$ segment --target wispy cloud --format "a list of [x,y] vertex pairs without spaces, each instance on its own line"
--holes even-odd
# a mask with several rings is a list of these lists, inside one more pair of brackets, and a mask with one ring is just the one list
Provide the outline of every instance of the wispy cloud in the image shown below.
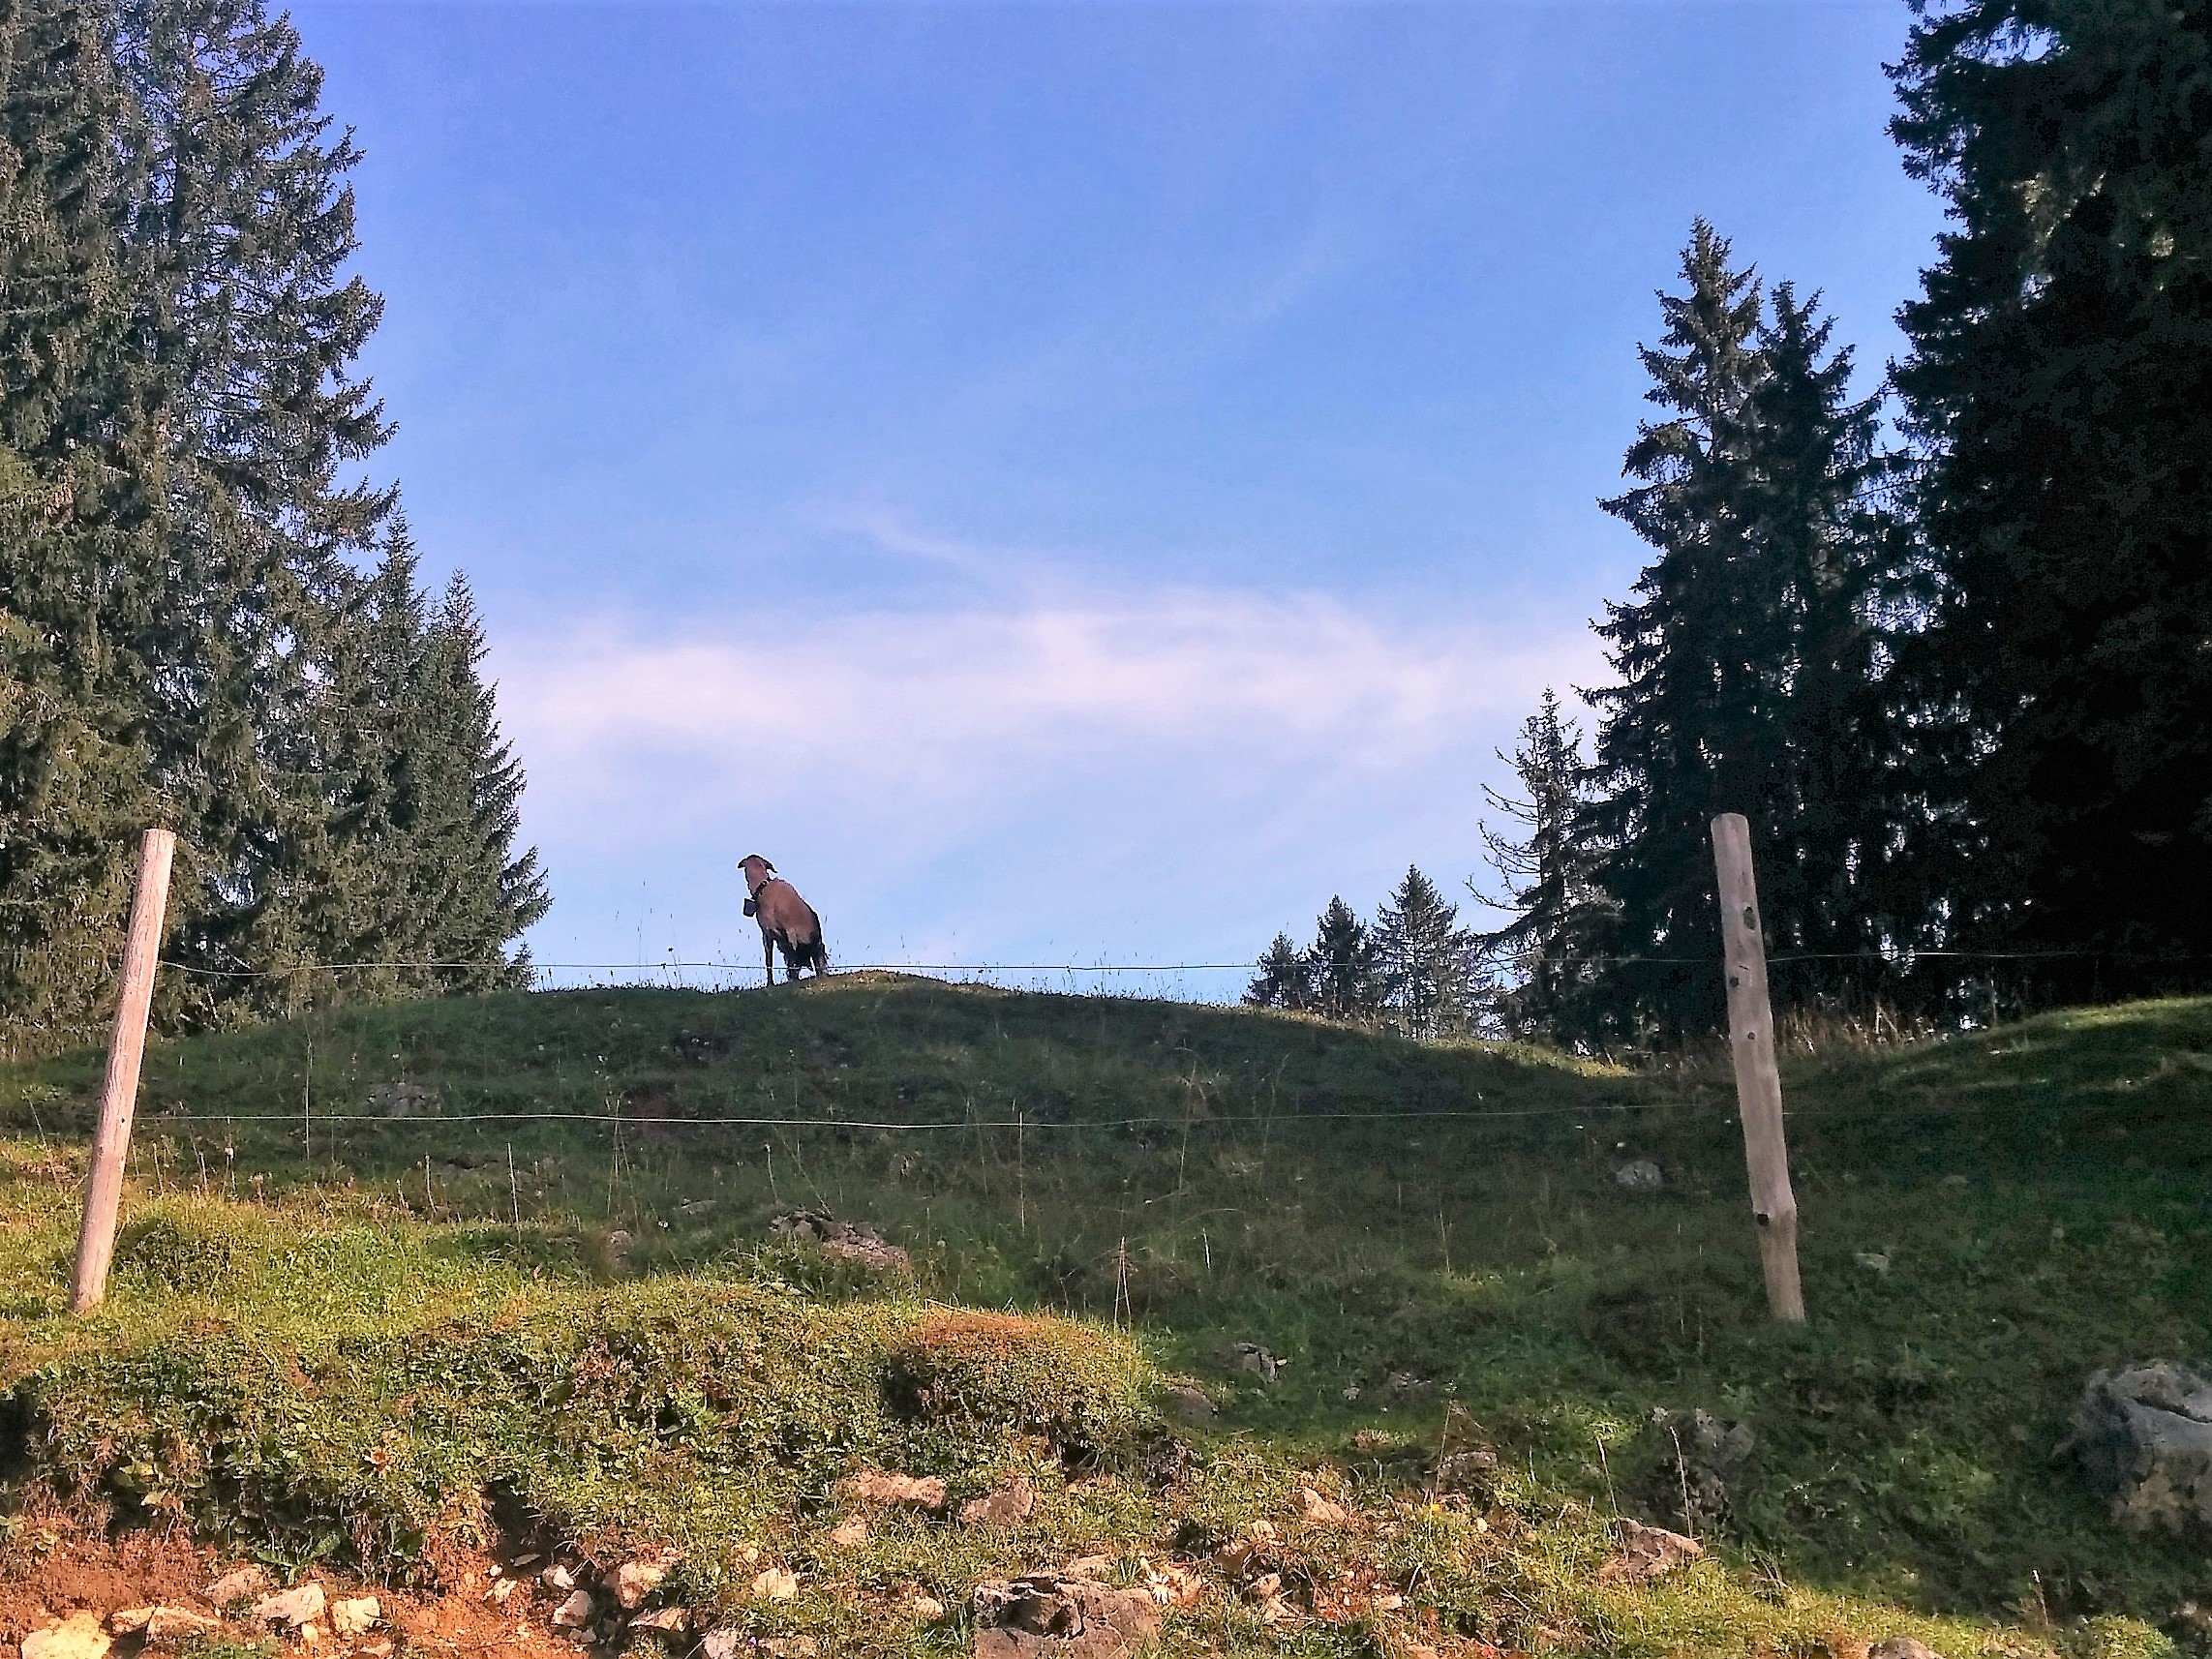
[[1041,812],[1080,785],[1128,777],[1133,799],[1169,783],[1181,797],[1251,799],[1274,784],[1288,800],[1320,784],[1417,787],[1431,762],[1501,736],[1546,685],[1590,674],[1586,634],[1548,635],[1365,615],[1332,599],[1183,589],[1140,596],[790,622],[766,615],[734,631],[682,639],[604,626],[507,641],[497,658],[505,722],[530,766],[532,825],[542,834],[620,844],[662,843],[742,815],[763,797],[807,802],[811,811],[895,831],[902,845],[935,848]]

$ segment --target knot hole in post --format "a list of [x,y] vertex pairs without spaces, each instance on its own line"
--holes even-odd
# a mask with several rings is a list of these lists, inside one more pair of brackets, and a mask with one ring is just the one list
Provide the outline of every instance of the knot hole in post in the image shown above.
[[1757,925],[1754,906],[1746,905],[1743,910],[1742,916],[1743,925],[1746,929],[1755,930]]
[[1771,1217],[1766,1211],[1755,1212],[1755,1218],[1757,1224],[1763,1227],[1771,1225]]

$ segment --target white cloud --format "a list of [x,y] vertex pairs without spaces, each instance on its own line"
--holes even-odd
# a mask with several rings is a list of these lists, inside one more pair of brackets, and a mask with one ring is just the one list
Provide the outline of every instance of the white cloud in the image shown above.
[[956,834],[986,821],[1011,799],[1047,796],[1139,766],[1152,780],[1171,770],[1187,789],[1247,789],[1278,774],[1293,790],[1318,778],[1387,778],[1502,730],[1530,708],[1541,687],[1591,671],[1586,633],[1549,636],[1364,615],[1335,600],[1184,589],[1146,597],[803,620],[765,615],[710,636],[659,639],[603,626],[502,642],[497,660],[504,722],[530,768],[532,823],[570,835],[632,845],[683,835],[763,789],[885,819],[909,834]]

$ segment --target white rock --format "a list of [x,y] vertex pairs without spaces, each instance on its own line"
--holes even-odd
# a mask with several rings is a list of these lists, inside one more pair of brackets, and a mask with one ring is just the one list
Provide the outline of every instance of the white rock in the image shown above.
[[620,1606],[625,1611],[634,1611],[665,1580],[670,1564],[665,1561],[633,1560],[623,1563],[604,1578],[604,1585],[613,1592]]
[[631,1632],[646,1632],[682,1637],[687,1631],[689,1621],[686,1610],[677,1607],[666,1607],[639,1614],[629,1621],[628,1628]]
[[796,1599],[799,1587],[797,1577],[789,1570],[778,1567],[771,1567],[756,1575],[751,1584],[751,1592],[755,1597],[773,1601],[790,1601]]
[[256,1603],[249,1616],[256,1625],[282,1624],[298,1631],[322,1616],[326,1608],[326,1595],[319,1583],[310,1583],[263,1598]]
[[156,1605],[118,1611],[108,1620],[109,1631],[118,1636],[142,1636],[150,1643],[166,1643],[215,1628],[221,1621],[187,1608],[168,1605]]
[[376,1624],[380,1616],[380,1605],[374,1595],[356,1598],[341,1599],[331,1604],[330,1614],[332,1629],[337,1635],[346,1636],[364,1634]]
[[266,1572],[258,1565],[247,1565],[218,1578],[208,1585],[203,1593],[209,1603],[221,1607],[258,1596],[267,1590],[269,1582]]
[[517,1586],[517,1581],[510,1579],[503,1579],[495,1583],[486,1593],[488,1598],[497,1605],[503,1605],[511,1597]]
[[700,1643],[702,1659],[740,1659],[749,1645],[746,1632],[735,1627],[720,1627],[707,1633]]
[[78,1611],[59,1623],[26,1635],[21,1644],[21,1659],[105,1659],[112,1641],[101,1627],[99,1616],[90,1611]]
[[577,1589],[552,1614],[552,1622],[555,1628],[581,1629],[590,1623],[593,1611],[593,1598],[589,1590]]
[[545,1568],[539,1576],[541,1584],[548,1589],[564,1594],[576,1588],[579,1582],[574,1572],[565,1565],[556,1563]]

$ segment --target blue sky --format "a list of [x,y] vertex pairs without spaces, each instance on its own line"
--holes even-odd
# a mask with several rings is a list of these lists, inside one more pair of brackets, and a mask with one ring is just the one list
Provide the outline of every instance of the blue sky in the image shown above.
[[[1478,868],[1482,788],[1538,692],[1604,675],[1588,619],[1634,580],[1640,547],[1598,509],[1644,407],[1637,358],[1693,214],[1708,215],[1765,274],[1822,288],[1873,383],[1940,218],[1884,136],[1903,0],[1182,6],[1120,4],[621,5],[308,3],[292,14],[360,144],[361,269],[388,301],[368,363],[400,431],[379,465],[398,477],[427,564],[466,568],[488,612],[504,722],[531,776],[525,829],[546,855],[557,904],[530,941],[541,961],[759,960],[734,860],[762,851],[816,903],[840,962],[1241,962],[1341,892],[1364,911],[1415,860],[1450,889]],[[1182,975],[1152,988],[1227,994],[1236,976]]]

